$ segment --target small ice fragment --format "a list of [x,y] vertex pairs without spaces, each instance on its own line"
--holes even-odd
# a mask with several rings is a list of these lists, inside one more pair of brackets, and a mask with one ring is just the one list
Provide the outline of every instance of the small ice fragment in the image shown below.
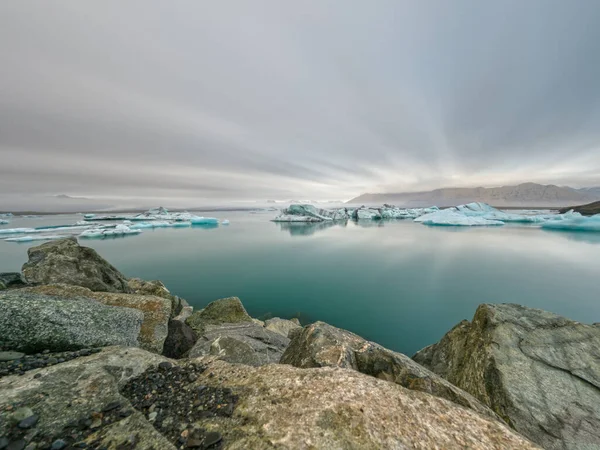
[[225,219],[221,221],[221,224],[224,225],[229,225],[230,223],[231,222],[227,219]]

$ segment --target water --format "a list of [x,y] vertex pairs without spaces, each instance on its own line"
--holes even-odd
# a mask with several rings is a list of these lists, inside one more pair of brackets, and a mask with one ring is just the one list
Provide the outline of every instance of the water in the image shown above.
[[[140,236],[80,241],[94,248],[127,276],[162,280],[172,292],[186,299],[196,307],[202,307],[214,299],[238,295],[252,316],[299,317],[303,323],[322,320],[409,355],[435,341],[462,319],[471,319],[478,303],[512,302],[544,309],[587,323],[600,321],[600,304],[597,300],[597,288],[600,271],[600,234],[550,231],[524,226],[481,228],[428,227],[408,221],[390,221],[328,226],[303,224],[291,225],[268,222],[276,213],[227,212],[213,216],[231,219],[231,225],[210,229],[187,228],[146,230]],[[22,244],[0,242],[0,271],[17,271],[26,260],[26,248],[40,243]],[[82,217],[64,215],[33,219],[13,219],[8,227],[28,227],[74,223]]]

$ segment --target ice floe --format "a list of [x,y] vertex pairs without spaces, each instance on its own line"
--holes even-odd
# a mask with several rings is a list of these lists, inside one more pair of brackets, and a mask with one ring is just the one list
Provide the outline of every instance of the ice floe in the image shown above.
[[119,236],[140,234],[143,230],[136,229],[132,229],[126,225],[120,224],[113,228],[95,228],[86,230],[79,235],[79,237],[84,238],[100,238],[112,236]]
[[478,216],[470,216],[458,211],[450,209],[446,209],[423,215],[413,220],[416,222],[420,222],[426,225],[445,226],[497,226],[504,225],[504,222],[498,220],[488,219]]
[[0,219],[0,225],[3,225],[11,223],[8,220]]
[[5,242],[25,242],[53,240],[62,239],[66,237],[65,235],[28,235],[26,236],[16,237],[4,239]]
[[158,228],[179,227],[188,227],[192,224],[189,222],[178,222],[156,221],[152,221],[148,222],[137,222],[129,225],[130,229],[147,229]]
[[566,213],[562,216],[570,215],[562,220],[547,221],[541,225],[543,229],[547,229],[567,231],[589,231],[600,232],[600,213],[592,216],[583,216],[578,213],[569,212],[571,213]]
[[229,225],[230,223],[231,222],[227,219],[225,219],[221,221],[221,224],[224,225]]
[[191,217],[190,221],[192,225],[218,225],[219,221],[217,218],[210,217],[194,216],[192,217]]

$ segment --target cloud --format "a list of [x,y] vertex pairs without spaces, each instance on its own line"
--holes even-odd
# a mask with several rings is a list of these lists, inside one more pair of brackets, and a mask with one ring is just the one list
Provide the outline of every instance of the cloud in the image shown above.
[[596,56],[600,33],[600,5],[593,1],[566,2],[555,0],[485,2],[309,1],[296,4],[275,1],[177,2],[143,1],[93,3],[62,0],[55,2],[5,2],[0,5],[0,54],[4,55],[0,83],[0,191],[6,194],[53,194],[172,198],[177,199],[348,198],[366,191],[420,190],[453,185],[485,185],[532,181],[579,185],[600,184],[600,62]]

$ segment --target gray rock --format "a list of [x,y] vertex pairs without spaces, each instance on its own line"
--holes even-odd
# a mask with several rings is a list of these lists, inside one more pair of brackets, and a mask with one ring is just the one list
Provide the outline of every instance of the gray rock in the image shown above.
[[27,284],[21,273],[15,272],[7,272],[3,273],[0,273],[0,289],[17,288],[23,286]]
[[93,249],[79,245],[75,236],[64,239],[53,241],[34,247],[29,248],[28,252],[29,260],[23,265],[22,272],[28,282],[38,284],[56,284],[60,283],[85,287],[95,291],[120,292],[126,293],[130,292],[127,280],[120,272],[106,261]]
[[285,349],[289,343],[289,339],[279,334],[268,330],[254,323],[223,324],[218,326],[210,325],[206,326],[205,333],[201,335],[196,343],[189,353],[189,358],[212,355],[229,362],[253,365],[257,366],[270,363],[278,363]]
[[185,321],[174,319],[170,319],[168,326],[168,334],[164,343],[163,354],[165,356],[176,359],[183,358],[192,348],[198,339],[196,334],[193,329],[186,324]]
[[187,318],[186,322],[198,335],[202,335],[207,325],[213,325],[237,323],[252,322],[252,318],[248,315],[239,298],[235,297],[220,299],[210,303],[207,307],[202,310],[195,312]]
[[500,421],[494,420],[440,398],[421,392],[410,391],[401,387],[352,370],[336,368],[300,369],[288,365],[272,364],[258,367],[214,361],[195,383],[206,386],[231,389],[239,398],[232,417],[210,418],[199,420],[196,425],[218,431],[222,436],[224,449],[373,449],[516,450],[525,450],[537,448]]
[[9,351],[0,351],[0,361],[10,361],[20,359],[25,356],[25,354],[21,352]]
[[[169,442],[144,418],[143,414],[133,409],[127,399],[121,395],[119,389],[132,378],[138,376],[148,368],[153,367],[167,359],[137,348],[112,347],[88,357],[79,358],[46,368],[36,370],[21,376],[11,376],[0,379],[0,436],[5,434],[12,425],[10,421],[4,419],[6,407],[16,403],[31,405],[39,417],[35,430],[41,435],[54,435],[68,424],[90,415],[94,411],[105,411],[117,402],[132,411],[131,415],[109,426],[99,428],[94,437],[97,448],[119,448],[120,444],[129,440],[130,436],[135,435],[137,442],[136,449],[157,449],[174,450],[174,446]],[[38,378],[34,378],[35,373],[43,374]]]
[[392,351],[345,330],[337,328],[323,322],[317,322],[303,328],[301,332],[294,332],[292,340],[282,356],[280,362],[302,368],[329,367],[339,367],[352,369],[368,375],[395,383],[412,390],[422,391],[446,399],[490,417],[497,418],[495,414],[471,395],[454,386],[447,381],[418,364],[405,355]]
[[172,318],[181,313],[183,306],[189,306],[186,301],[170,293],[170,292],[162,282],[158,280],[147,281],[136,278],[132,278],[128,280],[128,285],[132,292],[141,295],[149,295],[161,297],[171,301],[171,316]]
[[130,308],[141,311],[144,317],[138,338],[140,347],[151,352],[161,354],[168,332],[168,326],[172,304],[169,299],[152,295],[129,294],[102,292],[95,292],[83,287],[62,284],[60,285],[46,285],[23,288],[22,292],[33,292],[63,299],[80,298],[92,299],[106,305]]
[[471,323],[463,321],[443,337],[441,341],[418,352],[413,358],[459,387],[469,392],[489,406],[516,430],[547,449],[597,449],[600,441],[600,328],[582,324],[548,312],[512,304],[484,304],[479,306]]
[[265,328],[269,330],[280,334],[283,336],[288,337],[290,330],[301,328],[298,322],[298,318],[296,321],[283,319],[279,318],[273,318],[265,321]]
[[6,291],[0,294],[0,333],[7,348],[28,353],[36,353],[46,349],[57,352],[84,348],[114,345],[138,346],[137,340],[143,319],[142,312],[129,308],[106,306],[96,301],[84,298],[63,299],[19,290]]

